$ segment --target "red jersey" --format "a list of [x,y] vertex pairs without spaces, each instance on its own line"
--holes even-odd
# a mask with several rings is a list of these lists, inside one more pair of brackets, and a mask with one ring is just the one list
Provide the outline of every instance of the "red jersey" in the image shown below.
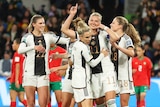
[[150,86],[150,80],[151,74],[152,64],[151,60],[147,57],[145,57],[141,60],[137,58],[139,57],[134,57],[132,60],[132,69],[136,70],[135,74],[134,72],[133,74],[133,78],[134,86]]
[[23,72],[24,68],[23,70],[24,67],[23,64],[25,57],[23,54],[18,54],[18,52],[15,52],[13,57],[12,60],[12,68],[10,81],[11,83],[15,83],[16,69],[16,64],[19,64],[20,65],[20,69],[19,72],[20,70],[19,75],[19,79],[18,77],[19,84],[22,84],[22,80]]
[[[49,68],[60,66],[62,63],[62,58],[52,59],[50,59],[50,56],[48,62],[49,60]],[[57,73],[53,72],[52,72],[49,77],[50,77],[50,82],[61,81],[62,77],[55,74]],[[58,46],[54,49],[49,51],[49,56],[54,53],[58,52],[59,53],[66,53],[66,50],[63,48],[59,46]]]

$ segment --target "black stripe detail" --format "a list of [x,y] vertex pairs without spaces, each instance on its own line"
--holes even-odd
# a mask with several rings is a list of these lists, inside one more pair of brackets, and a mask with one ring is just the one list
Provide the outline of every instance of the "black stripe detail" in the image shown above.
[[82,62],[82,66],[85,70],[86,68],[85,67],[85,63],[86,63],[85,59],[82,54],[83,51],[81,51]]
[[90,63],[92,59],[93,61],[93,58],[92,57],[89,61]]
[[59,41],[61,37],[59,36],[55,44],[57,44]]
[[78,36],[76,32],[75,33],[75,39],[78,39]]

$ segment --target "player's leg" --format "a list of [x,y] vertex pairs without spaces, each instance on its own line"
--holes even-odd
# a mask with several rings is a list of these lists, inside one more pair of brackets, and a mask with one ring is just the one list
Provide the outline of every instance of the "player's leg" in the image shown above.
[[14,91],[15,85],[13,82],[11,85],[10,83],[10,98],[11,102],[10,103],[10,107],[16,107],[16,98],[18,94],[16,91],[15,89]]
[[58,105],[58,107],[61,107],[62,105],[62,91],[60,90],[55,90],[54,93],[55,91],[55,95]]
[[51,107],[51,89],[48,89],[48,96],[47,107]]
[[42,107],[46,107],[48,105],[48,101],[49,91],[48,92],[49,88],[49,79],[48,75],[44,75],[42,76],[38,76],[37,79],[37,88],[38,98],[39,106]]
[[129,97],[130,99],[130,94],[128,93],[122,93],[124,94],[120,94],[120,97],[121,107],[128,107]]
[[104,77],[106,77],[102,80],[103,88],[105,95],[105,105],[108,107],[116,107],[116,103],[115,99],[116,95],[116,92],[118,88],[116,77],[114,73],[114,70],[110,69],[107,70],[110,71],[110,76],[108,72]]
[[121,107],[128,107],[129,106],[129,102],[130,96],[131,94],[135,94],[133,82],[128,80],[118,80],[118,84],[120,91],[120,97]]
[[91,99],[86,99],[81,102],[82,107],[93,107],[93,100]]
[[[71,85],[71,79],[69,79],[65,77],[65,78],[62,83],[62,107],[69,107],[67,106],[71,105],[72,100],[73,96],[73,89]],[[74,106],[73,105],[73,107],[74,107]]]
[[95,104],[96,102],[97,107],[102,107],[100,106],[105,105],[105,96],[104,98],[105,95],[103,91],[101,78],[101,74],[100,73],[98,74],[92,74],[92,81],[91,79],[92,83],[91,81],[91,86],[93,90],[93,97]]
[[105,97],[102,97],[94,99],[95,104],[96,102],[96,107],[104,107],[105,105]]
[[27,100],[25,100],[24,95],[25,97],[25,92],[24,91],[20,91],[19,93],[18,91],[18,97],[20,102],[26,107],[27,107]]
[[140,103],[140,107],[144,106],[145,107],[146,103],[145,105],[146,101],[145,103],[146,92],[148,89],[148,87],[146,86],[141,86],[140,89],[140,101],[139,99]]
[[136,103],[137,101],[136,105],[137,103],[137,107],[139,107],[140,103],[140,87],[139,86],[135,86],[134,89],[135,89],[136,97]]
[[34,107],[35,105],[35,95],[36,87],[30,86],[24,86],[25,91],[27,99],[27,103],[28,107]]
[[73,96],[73,94],[71,93],[66,92],[62,92],[62,107],[68,107],[69,104],[70,106]]

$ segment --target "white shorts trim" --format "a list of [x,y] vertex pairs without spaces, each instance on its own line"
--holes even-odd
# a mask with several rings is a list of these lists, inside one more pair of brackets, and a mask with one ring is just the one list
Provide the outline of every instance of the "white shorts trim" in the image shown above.
[[21,85],[26,86],[33,86],[38,88],[44,86],[49,86],[49,75],[37,76],[33,76],[25,75],[23,78],[23,84]]
[[102,73],[97,73],[99,74],[92,74],[91,82],[91,86],[93,91],[93,97],[94,99],[99,98],[105,96],[104,92],[103,91],[101,77]]
[[134,86],[133,81],[125,80],[118,80],[118,82],[119,90],[120,94],[129,93],[132,95],[133,94],[135,94]]
[[62,92],[67,92],[73,94],[73,90],[72,85],[71,87],[72,81],[70,79],[66,79],[66,77],[62,82]]
[[111,74],[107,76],[104,77],[106,78],[103,78],[102,82],[103,86],[102,84],[103,88],[102,86],[103,89],[104,94],[105,93],[111,91],[115,91],[116,92],[118,88],[116,77],[114,74],[115,73]]
[[89,84],[88,83],[86,88],[83,88],[79,89],[73,88],[73,89],[75,101],[78,103],[81,102],[86,99],[93,99],[92,89],[91,88]]

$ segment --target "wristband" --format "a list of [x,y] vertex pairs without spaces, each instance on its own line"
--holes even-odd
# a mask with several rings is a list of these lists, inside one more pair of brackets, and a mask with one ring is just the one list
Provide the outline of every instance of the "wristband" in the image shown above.
[[109,29],[106,25],[103,30],[105,30]]

